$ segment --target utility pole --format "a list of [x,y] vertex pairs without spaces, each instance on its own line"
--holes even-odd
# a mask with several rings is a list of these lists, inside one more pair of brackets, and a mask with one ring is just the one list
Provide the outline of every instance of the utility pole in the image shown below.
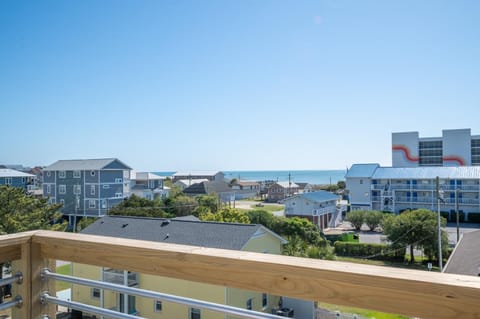
[[442,250],[441,237],[441,230],[440,201],[441,200],[440,193],[439,178],[437,175],[436,179],[436,183],[437,203],[437,208],[438,214],[437,218],[438,226],[438,250],[439,266],[440,272],[443,272]]
[[287,197],[290,196],[291,188],[291,176],[290,172],[288,176],[289,184],[287,193]]

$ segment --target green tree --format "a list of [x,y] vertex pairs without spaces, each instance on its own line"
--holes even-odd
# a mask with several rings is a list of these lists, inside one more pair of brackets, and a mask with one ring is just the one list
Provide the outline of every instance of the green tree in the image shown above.
[[346,187],[346,182],[344,181],[338,181],[337,184],[338,188],[341,189],[345,189]]
[[[31,195],[25,193],[23,189],[9,186],[0,185],[0,234],[7,234],[41,229],[62,230],[66,230],[66,222],[61,219],[61,213],[58,211],[61,205],[55,204],[49,204],[47,198],[37,198]],[[3,287],[0,287],[0,304],[3,300]],[[3,276],[3,268],[4,264],[0,264],[0,280]]]
[[152,200],[145,198],[140,197],[133,194],[128,198],[124,200],[119,204],[109,210],[108,215],[134,216],[142,217],[146,217],[165,218],[173,216],[167,213],[163,208],[163,202],[158,199]]
[[275,220],[276,222],[276,217],[270,212],[263,210],[253,210],[247,212],[248,218],[249,216],[250,223],[255,224],[260,224],[271,230],[274,228]]
[[375,230],[380,224],[384,216],[384,214],[382,212],[378,211],[366,211],[364,215],[364,221],[371,231]]
[[215,195],[200,195],[196,197],[199,207],[207,207],[210,212],[215,213],[218,211],[219,207],[219,201],[217,196]]
[[235,209],[226,207],[221,209],[216,213],[209,212],[199,215],[199,218],[204,221],[215,221],[219,222],[238,223],[249,224],[250,222],[248,216],[245,212]]
[[12,187],[0,185],[0,234],[7,234],[40,229],[65,230],[66,224],[61,222],[61,214],[58,210],[62,206],[58,204],[49,204],[47,198],[37,198],[24,192],[21,188]]
[[[437,239],[438,235],[437,214],[431,211],[424,209],[419,209],[411,211],[407,211],[399,215],[386,215],[382,222],[382,227],[386,236],[391,243],[392,248],[397,249],[401,249],[410,248],[410,262],[414,263],[414,248],[422,249],[432,258],[438,254],[438,243]],[[441,250],[446,252],[448,245],[448,241],[443,240],[444,246]],[[446,222],[442,217],[441,222],[442,226],[445,226]],[[446,238],[444,233],[442,230],[442,238]]]
[[366,212],[362,210],[356,210],[348,213],[347,212],[346,218],[347,222],[348,220],[356,230],[360,230],[360,229],[363,224],[365,220],[365,214]]
[[180,195],[175,198],[171,199],[169,206],[166,207],[167,211],[178,217],[183,216],[192,215],[196,215],[196,211],[199,205],[196,199],[192,197],[184,195]]
[[325,245],[325,240],[321,236],[320,232],[317,227],[317,226],[310,222],[308,219],[296,217],[287,218],[283,217],[277,217],[273,226],[273,231],[278,234],[285,237],[297,236],[303,240],[307,243],[313,245]]

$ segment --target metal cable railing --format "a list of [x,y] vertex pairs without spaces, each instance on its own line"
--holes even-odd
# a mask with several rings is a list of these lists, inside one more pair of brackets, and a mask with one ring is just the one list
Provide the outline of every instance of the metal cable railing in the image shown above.
[[[10,277],[6,278],[0,279],[0,287],[3,287],[13,283],[20,284],[23,282],[23,275],[21,272],[17,272],[16,274]],[[8,302],[4,302],[0,304],[0,311],[1,311],[12,308],[16,306],[21,307],[23,300],[21,296],[16,296],[13,300]],[[3,289],[0,289],[0,293],[1,291],[3,294]]]
[[[47,279],[52,279],[95,288],[104,289],[135,296],[150,298],[157,300],[175,303],[185,305],[196,308],[200,308],[232,315],[243,318],[264,319],[283,319],[284,317],[225,305],[184,297],[141,289],[106,282],[87,279],[54,273],[47,269],[42,270],[42,278]],[[133,318],[142,318],[140,317],[126,314],[93,306],[86,305],[70,301],[64,301],[52,296],[45,292],[42,297],[43,302],[55,304],[78,310],[86,311],[95,314],[118,318],[132,319]]]

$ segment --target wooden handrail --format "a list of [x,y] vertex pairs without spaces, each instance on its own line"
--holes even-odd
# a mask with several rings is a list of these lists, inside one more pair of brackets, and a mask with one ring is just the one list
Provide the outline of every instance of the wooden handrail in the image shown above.
[[38,256],[31,260],[56,259],[126,270],[256,291],[308,300],[358,307],[427,318],[479,318],[480,278],[476,277],[376,266],[237,251],[169,244],[109,237],[46,231],[37,231],[15,235],[0,236],[0,252],[9,247],[31,245],[32,253]]
[[237,251],[169,244],[109,237],[44,231],[39,231],[32,235],[32,242],[41,246],[41,257],[46,258],[59,259],[144,273],[257,291],[309,300],[345,305],[427,318],[479,318],[480,278],[467,276],[376,266]]
[[0,236],[0,264],[9,261],[17,260],[21,258],[21,248],[22,244],[28,243],[31,239],[31,238],[35,231],[31,231],[29,232],[25,232],[21,233],[4,235]]

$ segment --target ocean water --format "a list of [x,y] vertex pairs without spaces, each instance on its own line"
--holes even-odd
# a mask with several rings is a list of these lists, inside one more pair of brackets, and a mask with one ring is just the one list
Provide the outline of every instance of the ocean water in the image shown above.
[[[225,175],[226,179],[236,178],[241,180],[260,181],[270,180],[279,181],[289,181],[289,173],[292,182],[303,182],[313,184],[335,184],[339,181],[344,181],[345,179],[346,170],[279,170],[275,171],[222,171]],[[154,172],[157,174],[163,176],[171,176],[176,172]]]

